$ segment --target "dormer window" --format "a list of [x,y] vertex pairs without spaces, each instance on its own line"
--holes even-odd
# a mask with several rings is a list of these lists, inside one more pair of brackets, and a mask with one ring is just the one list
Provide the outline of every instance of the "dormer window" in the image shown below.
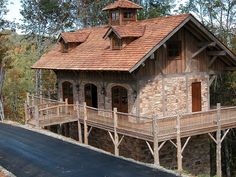
[[124,12],[124,18],[125,20],[129,19],[133,19],[134,15],[132,11],[128,11]]
[[122,48],[122,40],[114,37],[112,40],[112,49],[117,50],[123,49]]
[[119,21],[120,15],[119,11],[117,10],[115,11],[113,11],[112,14],[112,21]]

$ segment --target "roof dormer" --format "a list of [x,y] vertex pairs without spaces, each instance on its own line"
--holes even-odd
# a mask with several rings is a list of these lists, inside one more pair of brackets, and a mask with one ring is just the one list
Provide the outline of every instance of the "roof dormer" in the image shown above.
[[143,36],[145,32],[146,26],[140,25],[132,25],[132,28],[131,25],[124,25],[122,26],[112,26],[108,29],[106,33],[103,37],[105,39],[109,38],[111,42],[111,48],[114,49],[121,49],[125,47],[127,45],[134,41],[134,40]]
[[142,9],[141,5],[140,7],[139,5],[127,0],[116,0],[115,2],[109,5],[102,10],[104,11],[108,11],[109,13],[109,24],[112,25],[121,25],[126,24],[133,21],[137,21],[137,11],[138,9]]
[[77,31],[75,32],[65,32],[60,34],[58,41],[61,45],[61,52],[66,53],[68,52],[74,48],[85,42],[89,36],[90,32],[91,31]]

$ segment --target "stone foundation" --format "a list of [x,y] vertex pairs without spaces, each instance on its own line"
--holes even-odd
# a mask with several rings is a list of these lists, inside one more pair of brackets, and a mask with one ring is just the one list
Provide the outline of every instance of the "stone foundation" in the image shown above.
[[[202,135],[200,136],[195,136],[191,138],[183,153],[183,169],[189,173],[194,174],[192,175],[197,175],[201,174],[210,175],[210,141],[207,135]],[[146,163],[155,163],[152,154],[151,154],[145,141],[131,137],[125,136],[119,147],[120,156],[133,159],[139,161]],[[112,141],[107,131],[95,128],[93,128],[89,136],[89,145],[96,147],[103,150],[114,154],[114,146]],[[177,169],[177,153],[176,149],[173,144],[168,141],[162,148],[159,153],[160,157],[160,165],[168,169],[175,170]],[[54,132],[61,132],[62,135],[70,137],[76,140],[78,140],[77,122],[67,124],[63,124],[60,128],[60,126],[55,126],[47,128]],[[182,139],[182,146],[183,146],[186,139]],[[83,124],[82,126],[82,133],[83,131]],[[150,146],[153,146],[152,142]]]

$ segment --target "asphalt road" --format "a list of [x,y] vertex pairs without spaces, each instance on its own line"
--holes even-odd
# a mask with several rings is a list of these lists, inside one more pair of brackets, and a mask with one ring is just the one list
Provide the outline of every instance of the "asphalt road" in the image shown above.
[[18,177],[173,177],[176,175],[164,173],[164,172],[124,160],[98,152],[82,147],[75,145],[34,132],[26,130],[21,128],[3,124],[0,123],[0,165],[10,171]]

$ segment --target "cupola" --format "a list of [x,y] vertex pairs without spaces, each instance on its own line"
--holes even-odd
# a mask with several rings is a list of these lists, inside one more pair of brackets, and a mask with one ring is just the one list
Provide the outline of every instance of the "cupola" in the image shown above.
[[123,25],[133,21],[137,21],[137,10],[139,9],[143,9],[142,7],[137,4],[134,3],[128,0],[116,0],[115,2],[107,6],[102,10],[104,11],[108,11],[109,13],[109,24],[114,26],[115,25]]

